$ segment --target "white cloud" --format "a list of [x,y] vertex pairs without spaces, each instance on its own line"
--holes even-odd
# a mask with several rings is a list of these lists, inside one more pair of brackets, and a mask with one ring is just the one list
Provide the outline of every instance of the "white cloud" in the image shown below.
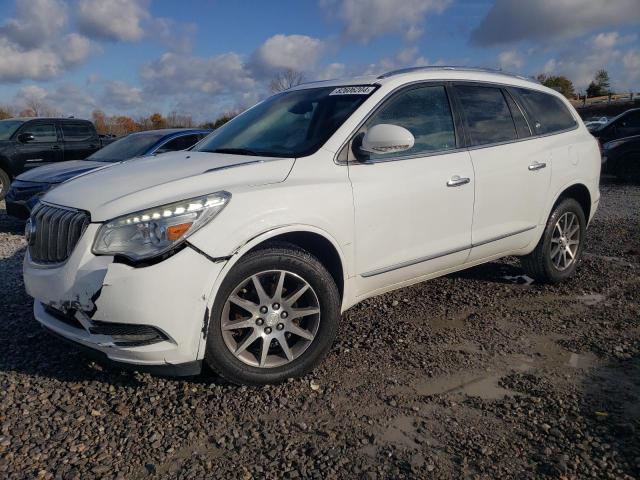
[[32,49],[43,45],[55,38],[67,23],[67,12],[65,4],[57,0],[16,0],[16,18],[10,18],[4,25],[0,26],[0,37],[4,37],[24,49]]
[[516,71],[521,69],[524,63],[524,60],[521,54],[516,50],[508,50],[500,53],[498,57],[500,68],[504,70],[514,70]]
[[29,85],[21,88],[15,95],[14,100],[19,109],[24,109],[29,107],[30,101],[39,104],[41,111],[39,114],[50,115],[74,116],[78,118],[88,118],[91,112],[96,106],[96,101],[87,91],[73,84],[66,83],[55,86],[49,89],[34,85]]
[[345,36],[366,43],[374,38],[388,34],[402,33],[407,41],[415,41],[422,33],[422,25],[428,13],[440,13],[452,2],[450,0],[321,0],[320,5],[332,15],[337,16],[345,25]]
[[139,40],[145,35],[141,23],[150,18],[148,8],[149,4],[148,0],[79,0],[78,9],[78,25],[81,32],[91,38],[112,41],[134,42]]
[[60,40],[61,44],[61,51],[60,53],[63,63],[68,66],[79,64],[85,61],[89,56],[91,49],[91,42],[85,37],[76,33],[72,33],[67,35]]
[[139,106],[143,103],[142,92],[141,88],[133,87],[121,81],[111,81],[106,84],[102,98],[105,105],[114,107],[118,109],[123,109],[128,110]]
[[325,49],[324,43],[318,39],[303,35],[289,35],[277,34],[266,40],[257,50],[254,55],[254,59],[258,66],[268,71],[288,69],[300,71],[306,71],[312,69],[317,63]]
[[494,5],[478,27],[472,33],[472,42],[479,45],[488,46],[527,40],[548,41],[565,38],[573,38],[595,30],[609,27],[640,23],[640,7],[637,0],[565,0],[542,0],[528,1],[496,0]]

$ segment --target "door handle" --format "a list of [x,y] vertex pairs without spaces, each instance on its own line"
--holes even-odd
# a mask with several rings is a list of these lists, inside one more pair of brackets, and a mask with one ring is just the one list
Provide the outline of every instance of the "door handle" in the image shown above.
[[447,182],[447,186],[450,187],[456,187],[464,185],[470,183],[470,178],[463,177],[457,176],[459,175],[455,175],[448,181]]
[[528,170],[533,171],[539,170],[544,168],[546,167],[546,163],[542,163],[535,161],[533,163],[528,166]]
[[51,148],[54,150],[59,150],[61,147],[57,145],[53,145]]

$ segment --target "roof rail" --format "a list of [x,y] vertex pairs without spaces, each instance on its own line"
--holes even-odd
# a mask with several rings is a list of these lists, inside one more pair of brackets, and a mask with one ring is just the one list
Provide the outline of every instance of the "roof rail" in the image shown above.
[[529,77],[522,75],[501,71],[503,70],[495,69],[476,67],[456,66],[420,66],[416,67],[411,67],[393,70],[378,76],[377,79],[383,79],[402,74],[424,71],[431,71],[444,70],[466,72],[478,72],[489,73],[506,76],[539,83],[538,80],[533,77]]

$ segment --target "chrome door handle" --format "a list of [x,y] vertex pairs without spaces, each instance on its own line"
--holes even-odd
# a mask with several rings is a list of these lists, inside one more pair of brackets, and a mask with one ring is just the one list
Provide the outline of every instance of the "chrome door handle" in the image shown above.
[[463,177],[457,176],[459,175],[455,175],[448,181],[447,182],[447,186],[450,187],[456,187],[464,185],[470,183],[470,178]]
[[541,163],[536,161],[534,162],[528,166],[528,170],[533,171],[542,169],[546,167],[546,163]]

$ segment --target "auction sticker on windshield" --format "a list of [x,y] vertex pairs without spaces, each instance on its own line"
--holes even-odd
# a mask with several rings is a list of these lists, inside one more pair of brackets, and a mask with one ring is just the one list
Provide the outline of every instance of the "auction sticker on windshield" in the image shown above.
[[367,95],[371,93],[371,92],[375,90],[375,86],[348,86],[346,87],[340,87],[333,90],[329,95]]

